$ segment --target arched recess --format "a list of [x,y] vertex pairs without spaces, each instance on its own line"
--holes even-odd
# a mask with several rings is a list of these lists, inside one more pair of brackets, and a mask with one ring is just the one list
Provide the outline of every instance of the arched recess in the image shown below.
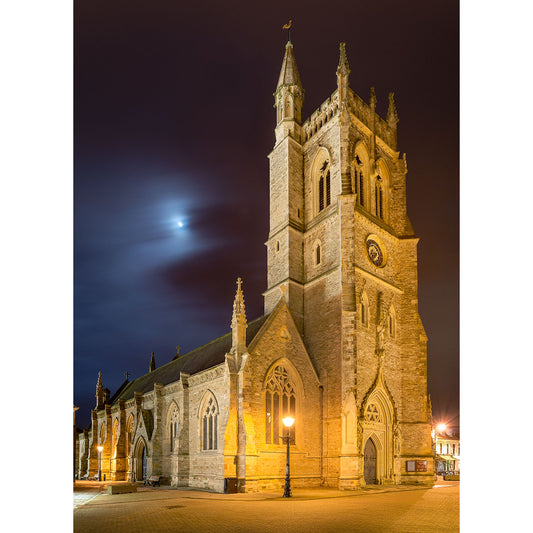
[[205,393],[200,405],[198,413],[199,429],[199,435],[200,449],[203,451],[214,451],[219,449],[219,445],[218,441],[220,432],[218,427],[219,423],[219,408],[217,400],[214,394],[211,390],[207,390]]
[[115,418],[112,424],[112,430],[111,437],[112,435],[111,448],[111,456],[112,458],[116,458],[117,454],[117,448],[119,437],[119,423],[118,418]]
[[133,460],[133,479],[136,481],[140,481],[146,479],[147,475],[147,463],[148,449],[144,437],[139,436],[136,441],[134,449]]
[[314,215],[315,216],[328,207],[332,202],[331,156],[326,148],[320,146],[311,166],[311,175],[313,195]]
[[283,357],[274,362],[267,371],[264,377],[263,384],[265,413],[265,444],[282,445],[280,437],[284,435],[286,431],[281,420],[286,416],[294,417],[295,421],[290,430],[290,434],[296,444],[299,440],[299,435],[301,424],[301,403],[304,397],[304,391],[303,382],[299,373],[289,359]]
[[133,439],[134,427],[134,421],[133,414],[130,414],[127,420],[126,425],[126,440],[125,444],[126,456],[129,457],[131,453]]
[[397,316],[395,308],[393,304],[390,305],[388,316],[388,333],[390,337],[390,338],[394,339],[396,337],[397,331]]
[[[363,452],[367,439],[372,438],[376,448],[376,482],[380,484],[394,479],[394,450],[393,441],[394,433],[393,429],[396,419],[394,405],[384,381],[380,370],[376,382],[362,404],[359,414],[361,432],[358,444]],[[363,473],[365,469],[363,453]]]
[[359,300],[359,314],[360,324],[366,327],[369,325],[370,309],[369,299],[367,294],[364,289],[361,293]]
[[353,154],[351,169],[352,190],[357,196],[357,204],[368,210],[370,194],[369,185],[370,163],[367,149],[363,141],[361,141],[356,144]]
[[322,244],[320,240],[316,239],[313,245],[313,265],[315,266],[319,266],[323,261],[324,256],[323,255],[324,252]]
[[349,448],[355,448],[357,435],[356,432],[356,422],[357,412],[354,392],[349,392],[344,403],[342,421],[342,433],[343,437],[342,441],[343,453],[347,452]]
[[372,212],[379,218],[388,223],[389,218],[389,208],[390,186],[390,175],[387,164],[383,159],[379,159],[376,164],[376,171],[372,181]]

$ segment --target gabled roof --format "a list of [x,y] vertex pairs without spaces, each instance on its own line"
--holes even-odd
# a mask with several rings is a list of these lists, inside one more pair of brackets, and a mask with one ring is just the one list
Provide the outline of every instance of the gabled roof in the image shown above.
[[[181,372],[191,375],[224,363],[226,353],[230,350],[232,343],[232,334],[230,332],[174,360],[134,380],[114,395],[112,403],[116,403],[119,399],[128,400],[134,397],[134,392],[146,393],[152,391],[156,382],[166,385],[179,380]],[[246,334],[246,341],[248,346],[268,317],[268,314],[248,323]]]

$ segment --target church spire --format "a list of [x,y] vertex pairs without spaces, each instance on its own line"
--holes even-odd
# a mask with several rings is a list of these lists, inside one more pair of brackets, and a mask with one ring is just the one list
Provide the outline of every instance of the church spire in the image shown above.
[[278,80],[277,89],[278,90],[285,85],[294,85],[302,89],[300,78],[295,58],[291,41],[288,41],[285,49],[285,53],[279,78]]
[[337,69],[337,81],[339,96],[339,102],[342,104],[346,102],[348,96],[349,80],[350,69],[346,53],[345,43],[343,41],[340,45],[340,52],[339,63]]
[[149,367],[149,372],[153,372],[156,368],[155,359],[155,353],[153,352],[151,352],[151,357]]
[[292,42],[288,41],[285,48],[285,53],[280,73],[276,90],[274,94],[277,111],[276,142],[280,141],[288,135],[299,142],[301,134],[302,110],[304,98],[304,94],[293,50]]
[[237,289],[233,306],[233,312],[231,325],[232,331],[232,345],[231,352],[240,351],[246,351],[246,334],[247,324],[243,292],[241,288],[242,281],[240,277],[237,280]]
[[98,378],[96,388],[96,405],[95,409],[98,410],[102,409],[104,406],[104,390],[102,382],[101,371],[99,371],[98,376]]

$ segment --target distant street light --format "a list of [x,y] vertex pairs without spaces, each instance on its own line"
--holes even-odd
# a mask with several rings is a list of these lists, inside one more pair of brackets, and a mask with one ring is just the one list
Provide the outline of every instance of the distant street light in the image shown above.
[[282,419],[283,423],[287,429],[287,436],[281,438],[285,438],[287,442],[286,472],[285,487],[283,497],[290,497],[292,496],[290,484],[290,429],[293,424],[295,419],[289,416]]
[[438,423],[437,429],[438,431],[443,432],[447,428],[446,424],[442,423],[440,423],[439,425]]
[[98,447],[97,445],[98,455],[98,481],[101,481],[102,476],[101,467],[101,457],[103,449],[103,446],[99,445]]

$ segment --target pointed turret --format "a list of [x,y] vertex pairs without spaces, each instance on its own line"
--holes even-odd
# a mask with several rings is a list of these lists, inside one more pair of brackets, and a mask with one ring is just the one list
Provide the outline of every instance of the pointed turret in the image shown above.
[[98,410],[103,409],[104,405],[104,390],[102,382],[101,371],[99,371],[98,376],[98,378],[96,388],[96,405],[95,409]]
[[285,54],[276,90],[278,90],[284,85],[294,85],[299,86],[301,90],[302,88],[301,82],[293,50],[293,45],[289,40],[286,45]]
[[339,96],[339,101],[342,105],[347,101],[349,85],[349,78],[350,70],[349,65],[346,53],[345,44],[344,42],[340,44],[340,53],[339,62],[337,70],[337,81]]
[[242,353],[246,350],[246,335],[247,323],[245,309],[244,298],[241,286],[242,282],[241,278],[237,278],[237,289],[233,306],[233,312],[231,325],[232,331],[232,344],[231,353],[239,352]]
[[155,360],[155,356],[154,352],[151,352],[151,356],[149,368],[149,372],[153,372],[156,368]]
[[274,94],[277,113],[276,142],[281,141],[288,133],[299,142],[300,136],[300,129],[302,118],[302,110],[304,97],[304,93],[295,59],[292,42],[288,41],[286,45],[285,54],[276,90]]

